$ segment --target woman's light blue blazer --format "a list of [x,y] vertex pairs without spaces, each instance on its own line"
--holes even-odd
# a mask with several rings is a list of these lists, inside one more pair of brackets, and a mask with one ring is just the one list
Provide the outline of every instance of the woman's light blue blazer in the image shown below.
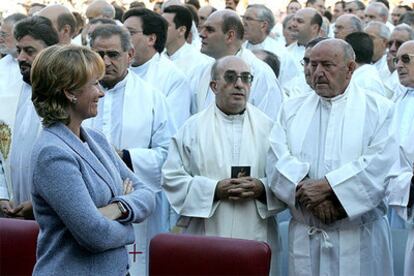
[[[43,129],[35,145],[32,155],[32,198],[35,217],[40,226],[37,249],[37,260],[33,274],[38,275],[127,275],[128,257],[125,245],[133,243],[135,239],[132,222],[137,223],[143,221],[153,211],[155,202],[153,191],[139,180],[124,164],[102,134],[86,128],[81,128],[81,135],[86,143],[77,138],[66,126],[60,123],[56,123],[51,126]],[[105,206],[114,201],[121,201],[129,211],[129,216],[123,220],[113,221],[106,218],[99,212],[98,208]],[[133,180],[135,191],[127,195],[122,195],[122,190],[123,179],[128,178]]]

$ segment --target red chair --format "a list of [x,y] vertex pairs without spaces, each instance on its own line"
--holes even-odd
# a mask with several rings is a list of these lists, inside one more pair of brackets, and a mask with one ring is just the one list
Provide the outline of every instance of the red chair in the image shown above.
[[150,243],[149,256],[149,275],[154,276],[168,275],[170,276],[175,275],[179,276],[192,275],[243,275],[268,276],[270,271],[271,251],[268,243],[248,240],[214,237],[198,236],[179,234],[159,234],[152,239]]
[[36,251],[37,237],[39,229],[38,225],[35,221],[14,219],[4,218],[0,218],[0,275],[31,275],[36,261]]

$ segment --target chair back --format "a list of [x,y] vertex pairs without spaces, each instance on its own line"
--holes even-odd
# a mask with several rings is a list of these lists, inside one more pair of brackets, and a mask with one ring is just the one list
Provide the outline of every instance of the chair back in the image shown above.
[[243,275],[268,276],[270,271],[271,253],[268,243],[249,240],[236,239],[178,234],[159,234],[152,239],[150,243],[149,256],[149,275],[153,276],[164,275],[178,275],[182,276],[189,275]]
[[37,238],[39,230],[38,224],[35,221],[5,218],[0,218],[0,275],[31,275],[36,261],[36,252]]

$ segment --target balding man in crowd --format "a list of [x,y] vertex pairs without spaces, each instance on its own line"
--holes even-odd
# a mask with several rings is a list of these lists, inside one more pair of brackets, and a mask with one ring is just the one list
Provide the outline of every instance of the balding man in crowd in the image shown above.
[[271,52],[278,56],[281,63],[280,73],[278,79],[284,91],[289,87],[289,82],[298,74],[302,71],[294,61],[289,52],[285,49],[284,45],[281,45],[274,39],[269,36],[270,32],[275,25],[275,19],[271,10],[265,6],[260,4],[253,5],[249,5],[246,10],[244,16],[242,16],[244,29],[244,37],[247,41],[243,44],[248,50],[263,49]]
[[322,17],[318,12],[318,11],[312,8],[305,8],[298,11],[294,16],[292,24],[292,30],[296,36],[297,42],[294,43],[287,47],[288,52],[290,52],[297,65],[300,66],[300,62],[303,58],[304,53],[306,44],[313,39],[319,36],[319,34],[323,21]]
[[357,1],[353,1],[347,2],[346,7],[346,12],[350,14],[353,14],[357,16],[363,21],[365,20],[365,5],[362,1],[356,0]]
[[59,36],[59,44],[70,44],[73,36],[76,30],[76,20],[75,18],[68,8],[64,6],[59,4],[54,4],[56,5],[51,5],[46,7],[39,11],[37,15],[45,17],[49,19],[52,23]]
[[365,23],[367,24],[372,21],[378,21],[384,23],[388,27],[390,31],[392,31],[394,27],[388,20],[389,12],[389,10],[383,3],[379,2],[372,2],[366,7],[365,12]]
[[405,42],[410,40],[414,40],[414,30],[405,24],[401,24],[396,26],[392,32],[389,40],[388,41],[387,64],[389,69],[391,73],[391,76],[385,80],[384,79],[384,84],[388,91],[392,92],[393,98],[391,99],[396,100],[400,96],[404,89],[401,85],[399,80],[398,73],[395,69],[394,59],[400,46]]
[[21,13],[16,13],[8,16],[4,19],[0,27],[0,55],[4,55],[0,60],[0,90],[8,85],[21,79],[20,70],[18,65],[16,43],[15,39],[13,35],[14,25],[20,20],[21,20],[27,17]]
[[105,18],[114,19],[115,15],[115,8],[105,0],[95,0],[87,7],[86,12],[86,17],[90,20],[94,18],[98,18],[101,17]]
[[406,41],[399,49],[395,59],[396,67],[401,85],[404,87],[404,96],[399,99],[396,103],[395,118],[396,135],[399,139],[400,146],[399,149],[400,157],[395,164],[390,174],[390,182],[388,186],[389,194],[389,204],[397,213],[403,219],[409,224],[408,237],[405,256],[405,260],[404,275],[409,276],[414,274],[414,183],[413,179],[414,149],[413,145],[414,129],[411,124],[414,119],[413,105],[414,103],[414,41]]
[[389,224],[386,218],[386,206],[384,200],[386,169],[394,163],[397,146],[389,130],[392,117],[392,105],[387,99],[374,93],[365,93],[349,83],[355,68],[354,53],[351,46],[342,40],[330,39],[319,42],[312,50],[310,56],[311,80],[316,93],[295,98],[284,103],[270,137],[271,148],[268,157],[266,170],[270,187],[277,197],[288,205],[292,215],[289,227],[289,275],[393,275]]
[[385,80],[390,77],[391,73],[388,68],[387,61],[387,44],[390,37],[390,32],[388,27],[383,23],[376,21],[372,21],[365,27],[364,32],[370,35],[371,39],[373,40],[374,46],[374,51],[372,59],[373,63],[377,69],[381,79]]
[[363,30],[363,23],[360,19],[360,18],[355,15],[351,14],[346,14],[342,15],[336,20],[334,30],[334,37],[338,39],[342,39],[344,40],[346,36],[352,33],[357,32],[362,32]]
[[174,210],[181,215],[179,222],[185,233],[191,234],[248,239],[268,242],[272,249],[272,270],[274,274],[279,268],[277,261],[279,248],[276,225],[273,215],[285,207],[273,196],[266,184],[265,165],[266,153],[269,147],[268,136],[273,125],[272,120],[254,106],[248,103],[251,85],[254,78],[249,67],[240,57],[227,56],[217,60],[212,67],[210,85],[216,96],[215,101],[204,110],[189,119],[173,139],[169,149],[168,158],[163,168],[163,187]]
[[395,6],[391,14],[391,21],[394,26],[397,26],[399,23],[400,18],[407,12],[412,10],[413,9],[406,5],[399,5]]
[[217,10],[217,9],[212,6],[208,5],[207,5],[202,7],[198,10],[199,24],[197,27],[198,27],[198,31],[200,32],[202,27],[204,24],[204,23],[208,17],[209,16],[214,12]]
[[[271,118],[275,118],[282,100],[282,92],[278,81],[270,67],[262,61],[255,57],[251,51],[242,47],[244,30],[240,17],[233,11],[229,10],[215,11],[206,21],[200,35],[202,42],[201,52],[217,60],[225,56],[238,56],[244,60],[250,67],[255,76],[253,80],[249,102],[260,109]],[[214,101],[214,94],[209,85],[211,76],[210,74],[212,63],[206,66],[199,66],[190,77],[191,85],[194,92],[193,105],[195,111],[198,112],[206,108],[210,103]]]
[[36,139],[41,128],[40,120],[34,108],[31,98],[31,92],[30,72],[33,61],[40,52],[47,47],[58,43],[58,35],[49,19],[39,16],[33,16],[22,20],[17,23],[14,28],[14,34],[18,54],[17,59],[19,64],[21,77],[18,82],[14,82],[0,88],[0,105],[0,120],[6,123],[6,128],[3,124],[3,131],[10,134],[9,139],[11,140],[9,157],[3,163],[8,182],[8,187],[0,187],[0,206],[5,216],[33,219],[33,213],[31,199],[31,191],[30,158],[33,146]]

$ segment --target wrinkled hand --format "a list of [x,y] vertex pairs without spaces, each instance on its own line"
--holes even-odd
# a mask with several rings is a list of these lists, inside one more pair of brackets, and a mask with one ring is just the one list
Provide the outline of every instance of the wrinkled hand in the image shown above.
[[236,187],[237,183],[234,179],[228,178],[230,179],[224,179],[219,181],[216,187],[215,194],[215,198],[221,200],[228,199],[230,195],[229,192],[229,190]]
[[133,186],[133,182],[128,178],[126,178],[123,182],[123,195],[126,195],[132,193],[134,190]]
[[7,214],[8,216],[13,217],[19,217],[27,219],[34,219],[34,217],[32,205],[31,201],[26,201],[24,202],[23,202],[14,208],[11,209]]
[[333,191],[328,181],[324,178],[318,180],[306,179],[299,183],[297,189],[296,194],[296,198],[299,204],[304,207],[308,209],[313,209],[321,203],[329,198],[333,195]]
[[235,179],[236,185],[234,188],[229,189],[229,195],[230,193],[229,199],[232,200],[237,200],[256,199],[260,197],[263,193],[265,189],[264,188],[263,183],[259,180],[254,178],[248,177],[241,177],[243,178],[239,178]]
[[325,224],[330,224],[346,217],[346,214],[344,210],[340,204],[335,204],[335,202],[331,200],[326,200],[314,208],[310,210],[312,214]]

